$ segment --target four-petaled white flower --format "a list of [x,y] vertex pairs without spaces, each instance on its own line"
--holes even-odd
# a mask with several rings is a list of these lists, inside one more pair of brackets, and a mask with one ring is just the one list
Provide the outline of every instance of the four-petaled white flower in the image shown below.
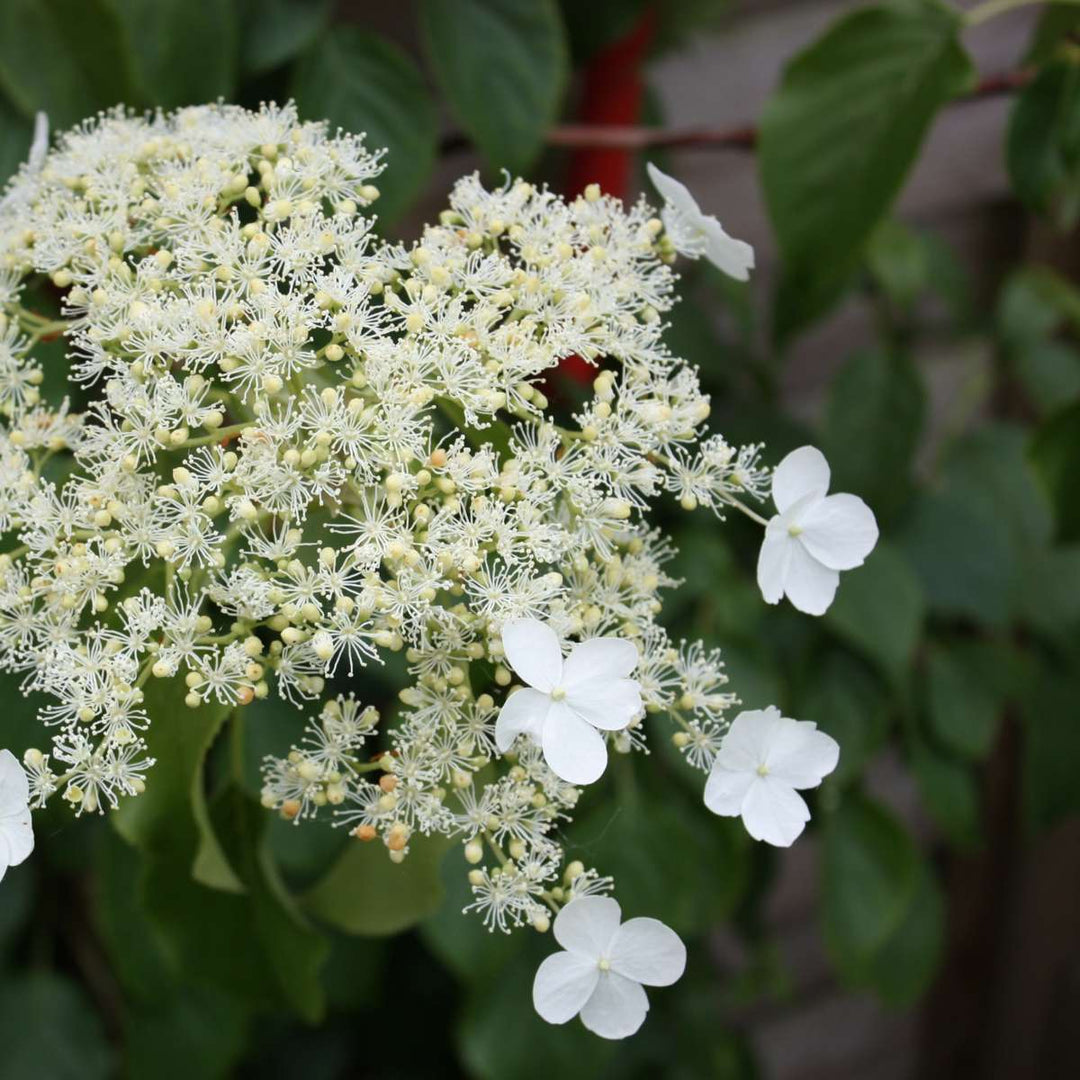
[[519,734],[526,734],[541,745],[546,763],[561,779],[574,784],[589,784],[599,778],[607,764],[607,747],[601,731],[621,731],[643,710],[639,684],[628,677],[638,663],[638,649],[629,641],[610,637],[588,639],[575,646],[564,662],[558,638],[549,625],[531,618],[506,622],[501,633],[506,661],[528,686],[513,693],[504,704],[496,722],[496,744],[504,754]]
[[34,839],[29,807],[29,784],[27,775],[13,754],[8,749],[0,750],[0,880],[2,880],[8,868],[22,863],[33,851]]
[[555,939],[566,950],[545,958],[534,978],[533,999],[537,1013],[549,1023],[563,1024],[579,1013],[584,1026],[594,1033],[608,1039],[622,1039],[635,1033],[643,1023],[650,1005],[642,985],[667,986],[679,980],[686,966],[686,946],[668,926],[653,918],[634,918],[620,925],[621,906],[611,897],[585,896],[571,901],[558,914],[553,925]]
[[795,790],[817,787],[825,776],[835,770],[839,757],[839,746],[832,737],[818,730],[814,723],[783,717],[775,705],[762,710],[744,711],[736,717],[721,744],[705,787],[704,800],[709,809],[721,816],[740,816],[752,838],[787,848],[801,833],[810,817],[806,804]]
[[765,601],[775,605],[785,594],[798,610],[814,615],[823,615],[834,599],[841,571],[861,566],[876,544],[879,533],[874,514],[859,497],[849,494],[827,495],[831,472],[823,453],[811,446],[805,446],[789,453],[774,470],[771,495],[779,513],[768,522],[758,561],[757,580]]
[[720,270],[739,281],[746,281],[755,263],[754,251],[751,245],[728,235],[715,216],[704,214],[685,185],[648,162],[647,169],[650,180],[665,201],[661,216],[668,234],[676,250],[687,257],[695,259],[703,256]]

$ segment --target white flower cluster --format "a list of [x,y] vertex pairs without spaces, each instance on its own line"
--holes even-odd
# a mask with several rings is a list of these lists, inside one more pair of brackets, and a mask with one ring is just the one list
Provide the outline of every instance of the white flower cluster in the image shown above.
[[[401,862],[415,833],[461,836],[479,909],[491,927],[548,926],[550,912],[611,883],[565,857],[557,833],[584,783],[602,773],[608,750],[644,749],[643,712],[670,712],[692,764],[711,767],[733,702],[717,652],[672,642],[657,620],[671,547],[644,519],[648,501],[668,490],[687,507],[740,508],[770,491],[757,446],[738,449],[702,430],[710,409],[694,371],[665,348],[663,315],[673,301],[675,239],[644,200],[629,208],[593,188],[571,202],[519,180],[489,192],[474,175],[456,184],[448,208],[411,248],[379,239],[363,210],[377,198],[378,159],[357,137],[299,121],[291,105],[252,112],[222,104],[145,117],[114,111],[61,136],[55,149],[25,165],[0,206],[0,529],[0,666],[51,698],[39,715],[52,732],[52,750],[26,754],[32,806],[61,791],[79,812],[102,810],[154,783],[144,732],[176,718],[148,714],[143,691],[149,679],[176,680],[176,704],[241,706],[275,693],[297,705],[323,697],[329,678],[362,685],[363,665],[403,650],[411,675],[382,755],[364,751],[381,718],[350,696],[331,699],[287,756],[266,762],[264,804],[296,822],[325,811]],[[86,388],[86,411],[43,399],[35,346],[58,333],[69,343],[69,380]],[[575,411],[549,403],[549,375],[572,353],[597,366],[591,396]],[[534,687],[512,695],[517,712],[496,728],[513,666]],[[528,664],[529,623],[542,627],[544,654]],[[57,313],[37,311],[43,283],[62,297]],[[679,203],[680,232],[694,233],[693,208]],[[503,628],[525,627],[516,656]],[[559,648],[579,642],[563,669]]]

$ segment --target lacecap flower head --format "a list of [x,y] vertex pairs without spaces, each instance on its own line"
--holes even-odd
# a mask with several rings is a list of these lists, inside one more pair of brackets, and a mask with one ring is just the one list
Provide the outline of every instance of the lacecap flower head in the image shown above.
[[[237,710],[273,697],[298,709],[296,735],[264,760],[262,804],[292,823],[337,825],[401,863],[433,833],[459,839],[477,916],[492,930],[551,926],[572,957],[545,970],[591,967],[567,992],[542,979],[537,1003],[553,1016],[576,1012],[601,1035],[629,1034],[645,1016],[644,985],[666,985],[682,972],[682,950],[647,918],[619,925],[611,878],[571,857],[564,834],[583,786],[601,777],[609,754],[646,751],[645,713],[669,720],[689,764],[705,772],[727,761],[728,711],[736,702],[718,650],[673,638],[660,619],[673,546],[648,520],[647,507],[667,493],[683,506],[751,516],[771,487],[761,445],[734,446],[706,427],[711,407],[694,370],[663,341],[678,249],[745,279],[754,254],[701,212],[683,185],[653,170],[665,207],[624,203],[591,186],[571,200],[517,178],[488,190],[474,174],[457,181],[440,216],[409,245],[381,239],[372,227],[383,155],[355,137],[271,103],[254,112],[222,104],[138,116],[117,108],[49,141],[45,122],[0,207],[0,670],[16,673],[39,710],[43,748],[0,757],[0,872],[29,854],[33,836],[26,812],[59,797],[77,814],[106,812],[155,784],[155,758],[173,752],[177,708]],[[873,540],[849,504],[830,502],[820,466],[778,469],[771,486],[784,527],[769,524],[763,590],[815,609],[831,598],[836,572],[864,558]],[[575,412],[553,410],[545,389],[560,361],[573,353],[596,367],[592,388]],[[401,653],[406,677],[389,709],[359,699],[363,667]],[[69,394],[48,396],[39,345],[60,335],[67,346]]]

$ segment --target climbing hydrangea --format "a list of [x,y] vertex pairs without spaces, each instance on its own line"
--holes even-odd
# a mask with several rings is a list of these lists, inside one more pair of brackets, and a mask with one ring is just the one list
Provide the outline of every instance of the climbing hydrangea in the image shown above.
[[[704,429],[710,408],[694,370],[669,352],[662,331],[673,298],[675,243],[646,201],[627,206],[593,188],[571,201],[518,179],[488,191],[475,174],[458,181],[442,214],[411,247],[381,239],[372,229],[380,161],[358,137],[300,121],[291,105],[250,111],[220,105],[142,117],[115,110],[60,136],[54,149],[25,165],[0,208],[0,527],[0,665],[40,699],[52,746],[24,756],[33,807],[57,794],[81,813],[113,807],[154,783],[153,729],[185,718],[146,708],[148,681],[170,681],[178,708],[238,707],[276,694],[313,717],[264,769],[263,805],[296,822],[325,817],[402,862],[421,833],[461,838],[478,911],[494,929],[530,924],[544,931],[563,904],[611,888],[602,871],[567,862],[558,827],[571,815],[580,790],[551,770],[537,739],[496,742],[496,721],[513,683],[502,627],[533,619],[565,653],[589,638],[617,638],[633,647],[634,707],[614,725],[604,722],[602,689],[589,684],[597,720],[584,734],[620,753],[645,751],[644,712],[668,714],[691,765],[710,769],[734,704],[718,653],[671,640],[658,619],[671,544],[645,520],[648,504],[668,491],[686,507],[751,510],[771,489],[758,446],[735,447]],[[411,677],[390,717],[365,703],[364,668],[402,652]],[[591,392],[576,409],[550,400],[553,369],[572,354],[596,366]],[[42,345],[62,334],[68,353],[66,393],[43,394]]]

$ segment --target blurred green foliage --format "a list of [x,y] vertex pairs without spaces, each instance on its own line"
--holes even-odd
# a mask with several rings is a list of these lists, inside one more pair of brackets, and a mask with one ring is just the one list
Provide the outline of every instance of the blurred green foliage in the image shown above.
[[[867,793],[866,770],[883,753],[902,756],[947,856],[993,843],[984,826],[986,766],[1008,728],[1020,749],[1023,824],[1031,835],[1080,810],[1077,661],[1080,657],[1080,289],[1050,266],[1012,266],[990,307],[973,305],[966,271],[940,240],[894,221],[890,211],[937,113],[974,84],[959,14],[938,0],[910,0],[855,9],[790,62],[761,120],[760,177],[782,260],[780,283],[767,309],[700,266],[686,275],[695,302],[675,309],[670,346],[700,366],[716,400],[715,425],[732,439],[766,439],[771,462],[806,440],[824,447],[839,489],[862,494],[878,512],[884,539],[865,567],[846,576],[835,606],[819,623],[761,604],[753,579],[756,536],[747,525],[661,510],[681,549],[669,617],[680,633],[724,646],[734,686],[750,706],[772,702],[834,734],[843,748],[840,768],[818,794],[822,938],[840,980],[906,1006],[927,992],[942,957],[947,902],[934,865],[897,816]],[[752,1077],[755,1065],[739,1025],[718,1023],[746,1002],[788,991],[760,911],[774,879],[776,856],[700,806],[700,785],[656,723],[651,758],[615,761],[613,783],[586,793],[568,847],[616,877],[624,910],[660,916],[693,943],[688,977],[656,999],[642,1035],[622,1046],[542,1023],[529,1008],[531,976],[548,943],[527,931],[507,939],[458,914],[470,899],[457,847],[421,844],[401,868],[334,832],[269,821],[256,805],[260,755],[287,746],[297,718],[287,707],[255,704],[240,723],[208,709],[153,726],[154,785],[110,821],[79,821],[56,809],[41,815],[36,858],[6,876],[0,896],[0,1043],[4,1076],[41,1080],[249,1075],[523,1078],[553,1075]],[[564,113],[572,68],[630,29],[648,6],[642,0],[581,5],[507,0],[419,0],[413,54],[364,25],[333,23],[330,0],[6,0],[0,7],[0,171],[11,172],[25,154],[35,109],[62,129],[100,108],[296,98],[303,115],[362,132],[390,151],[378,211],[391,222],[427,191],[438,157],[442,106],[480,152],[492,177],[501,167],[557,182],[564,162],[543,154],[546,129]],[[1016,98],[1002,147],[1018,200],[1057,229],[1072,230],[1080,212],[1080,6],[1048,4],[1027,54],[1036,74]],[[776,387],[796,336],[854,294],[875,310],[879,338],[840,363],[813,429],[784,412]],[[930,337],[970,353],[953,414],[929,420]],[[655,37],[660,46],[715,26],[718,5],[687,0],[665,6]],[[8,676],[2,743],[19,750],[35,741],[31,707]],[[706,935],[727,922],[744,946],[737,969],[711,961]],[[365,697],[389,703],[396,688],[393,670],[365,674]],[[722,332],[703,312],[719,305],[726,315]]]

